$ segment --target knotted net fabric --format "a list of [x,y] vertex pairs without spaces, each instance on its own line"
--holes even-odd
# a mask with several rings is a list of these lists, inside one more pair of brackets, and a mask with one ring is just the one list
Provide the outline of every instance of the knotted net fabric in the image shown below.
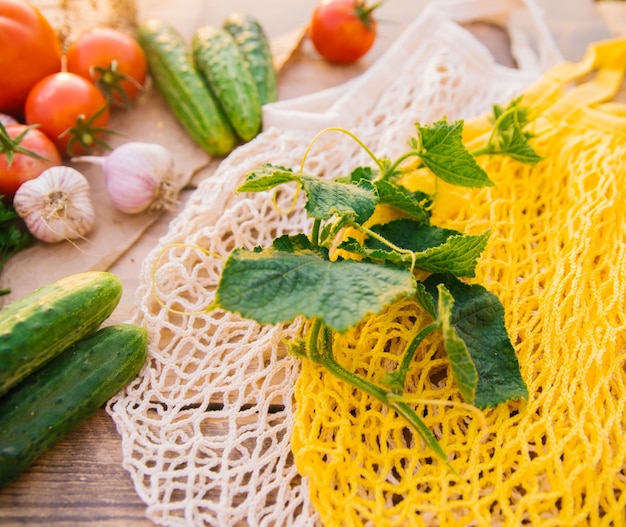
[[[536,79],[539,72],[513,70],[498,66],[484,46],[436,8],[427,8],[368,72],[350,85],[328,94],[285,105],[270,105],[265,112],[265,132],[224,159],[213,176],[202,183],[143,264],[136,300],[138,308],[131,321],[145,326],[149,333],[149,359],[136,380],[110,401],[107,407],[121,434],[124,462],[147,509],[147,516],[158,524],[170,526],[309,526],[360,523],[382,525],[365,514],[373,502],[377,511],[397,506],[376,496],[404,478],[390,469],[412,476],[429,455],[419,446],[406,444],[401,426],[386,412],[340,386],[330,387],[331,380],[287,354],[284,340],[301,334],[302,321],[275,327],[263,327],[227,312],[205,310],[212,300],[224,259],[234,247],[268,246],[275,237],[285,233],[308,232],[310,223],[299,200],[292,212],[286,213],[293,199],[293,188],[277,193],[235,194],[247,172],[267,162],[298,169],[307,145],[322,128],[338,125],[351,131],[379,155],[398,156],[414,132],[414,122],[426,123],[443,118],[468,118],[483,114],[494,103],[505,103]],[[342,134],[327,133],[316,142],[307,159],[305,171],[329,178],[348,173],[353,167],[370,163],[361,148]],[[354,465],[340,467],[339,458],[322,459],[321,450],[347,452],[342,437],[362,438],[384,450],[390,431],[396,447],[374,464],[369,458],[353,457]],[[448,496],[439,487],[458,485],[434,463],[418,487],[435,502],[425,508],[442,509]],[[393,512],[400,525],[415,522],[415,495],[407,493],[410,515]],[[377,426],[359,429],[349,409],[354,405]],[[473,444],[457,454],[472,463],[479,459],[480,446]],[[470,426],[458,417],[455,422],[461,438]],[[391,328],[379,326],[368,338],[391,333]],[[472,487],[478,495],[489,491],[475,482]],[[408,309],[414,318],[414,309],[401,303],[391,309]],[[450,410],[445,408],[445,422],[453,423]],[[351,510],[349,518],[342,516],[346,506]],[[442,399],[439,387],[432,396]],[[473,501],[463,502],[473,510]],[[446,370],[440,357],[439,369]],[[375,464],[380,472],[370,473]]]
[[[478,158],[496,186],[478,190],[465,190],[441,184],[436,199],[432,223],[468,233],[492,232],[477,270],[477,279],[499,297],[505,308],[506,324],[529,389],[528,402],[515,401],[481,413],[463,405],[439,339],[434,335],[417,355],[408,384],[409,399],[439,440],[458,476],[423,447],[401,418],[306,360],[296,386],[297,409],[293,441],[294,458],[300,472],[309,478],[312,500],[325,525],[418,526],[519,525],[626,526],[626,150],[626,105],[609,102],[621,84],[626,66],[626,40],[595,44],[580,65],[558,65],[527,90],[523,100],[538,114],[533,145],[545,159],[533,168],[505,157]],[[379,384],[384,374],[397,366],[399,354],[428,320],[415,301],[400,301],[336,340],[335,356],[343,366]],[[470,148],[484,145],[485,118],[468,122],[464,137]],[[411,188],[423,188],[425,176],[415,173],[405,180]],[[589,72],[593,79],[572,88],[575,79]]]

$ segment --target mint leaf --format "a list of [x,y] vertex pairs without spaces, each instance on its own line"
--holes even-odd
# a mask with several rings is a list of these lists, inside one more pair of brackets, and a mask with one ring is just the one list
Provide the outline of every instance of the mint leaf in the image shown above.
[[452,370],[463,399],[467,402],[471,403],[475,401],[477,382],[478,384],[478,372],[464,341],[458,336],[455,328],[452,322],[452,312],[454,304],[454,299],[450,293],[443,284],[438,284],[437,288],[439,293],[438,304],[439,321],[442,329],[444,347],[450,360]]
[[376,171],[371,167],[357,167],[351,172],[349,180],[354,183],[358,183],[361,179],[365,179],[369,181],[374,181],[378,174],[378,171]]
[[373,214],[378,200],[377,193],[373,183],[363,179],[354,184],[347,184],[318,178],[311,176],[301,175],[301,182],[308,198],[305,208],[310,216],[316,219],[326,220],[335,215],[341,217],[347,216],[357,223],[362,224]]
[[514,126],[513,128],[499,134],[499,139],[496,147],[491,150],[490,154],[499,154],[506,155],[522,163],[533,165],[544,159],[537,154],[528,141],[528,137],[518,126]]
[[[462,235],[459,231],[438,227],[433,225],[429,225],[409,219],[397,219],[386,223],[372,226],[371,230],[382,236],[395,245],[404,249],[408,249],[417,252],[421,252],[431,248],[439,246],[445,243],[451,236]],[[370,238],[367,242],[368,247],[373,248],[386,248],[388,247],[374,238]]]
[[498,298],[479,284],[467,284],[448,274],[432,274],[423,283],[424,288],[433,297],[435,305],[439,306],[439,285],[443,284],[454,300],[454,304],[449,318],[450,324],[455,330],[458,337],[463,340],[476,369],[478,376],[474,400],[469,402],[480,408],[494,407],[503,402],[517,398],[528,398],[528,392],[519,369],[519,363],[505,326],[504,309]]
[[375,183],[379,198],[379,203],[389,204],[414,219],[424,223],[429,223],[430,219],[430,214],[429,209],[432,204],[432,200],[428,194],[421,192],[413,192],[403,187],[390,182],[386,180],[377,180]]
[[477,163],[473,155],[467,151],[462,141],[463,121],[448,122],[444,119],[426,127],[416,124],[417,131],[421,138],[421,150],[418,152],[424,165],[439,178],[451,184],[468,187],[478,187],[493,186],[493,183],[486,173]]
[[[328,259],[328,250],[322,247],[312,244],[309,238],[302,233],[300,233],[293,235],[283,235],[273,240],[272,247],[278,251],[291,253],[298,252],[304,252],[308,251],[313,252],[319,255],[323,258]],[[259,248],[255,252],[262,252],[263,249]]]
[[310,217],[320,220],[327,220],[334,216],[342,217],[347,216],[357,223],[364,223],[373,213],[378,201],[377,193],[373,183],[366,179],[360,179],[356,182],[350,182],[337,180],[333,181],[295,172],[275,165],[267,164],[248,174],[244,182],[236,191],[241,192],[259,192],[271,189],[281,184],[289,182],[297,182],[302,186],[307,196],[307,202],[305,208]]
[[338,248],[356,255],[361,256],[373,261],[394,263],[392,264],[402,265],[408,268],[412,265],[414,259],[409,252],[399,252],[390,248],[384,249],[371,249],[362,245],[359,241],[351,237],[349,237],[340,243]]
[[416,289],[416,298],[422,307],[433,319],[437,320],[437,312],[433,297],[426,289],[422,282],[418,281]]
[[[467,235],[454,230],[428,225],[408,219],[401,219],[374,226],[370,229],[401,249],[409,250],[415,253],[415,267],[430,272],[449,272],[457,276],[473,277],[478,260],[485,248],[489,237],[488,231],[480,235]],[[361,253],[372,258],[396,260],[398,253],[374,238],[368,238],[366,242],[366,248]],[[409,255],[402,255],[399,261],[408,262],[413,262]]]
[[480,150],[477,154],[495,154],[506,155],[520,162],[533,165],[540,161],[544,158],[537,154],[528,141],[533,137],[532,133],[524,131],[525,127],[530,123],[529,109],[521,105],[522,96],[512,100],[506,108],[499,105],[493,105],[493,115],[492,120],[494,127],[492,134],[486,147]]
[[[357,324],[367,315],[377,313],[402,295],[415,295],[415,281],[410,271],[393,266],[347,260],[330,261],[318,252],[298,250],[299,239],[292,247],[294,252],[284,252],[274,247],[257,251],[237,249],[232,252],[224,266],[213,306],[238,313],[262,324],[274,324],[288,322],[301,315],[310,318],[321,318],[325,324],[339,332],[344,332]],[[285,247],[286,241],[282,240],[279,245]]]

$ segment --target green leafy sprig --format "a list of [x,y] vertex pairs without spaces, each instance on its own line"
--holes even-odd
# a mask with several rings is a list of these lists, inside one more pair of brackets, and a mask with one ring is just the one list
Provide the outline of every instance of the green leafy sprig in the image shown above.
[[[416,124],[416,136],[409,141],[409,150],[394,161],[377,157],[350,132],[336,129],[354,138],[373,159],[375,167],[356,167],[351,173],[329,180],[269,163],[250,172],[237,192],[263,192],[294,181],[306,194],[305,211],[314,220],[310,234],[281,235],[268,248],[234,249],[225,262],[212,307],[227,310],[264,324],[280,324],[302,316],[312,321],[308,339],[297,339],[290,344],[291,353],[316,362],[341,379],[386,404],[404,418],[431,449],[447,464],[446,456],[433,433],[403,398],[408,373],[416,351],[429,333],[439,330],[462,399],[480,408],[495,407],[501,403],[528,395],[505,325],[504,310],[498,298],[481,285],[465,283],[462,279],[474,277],[477,263],[486,246],[490,232],[472,235],[431,225],[430,210],[434,196],[408,190],[399,183],[403,161],[418,157],[418,165],[450,184],[476,188],[494,185],[475,159],[476,155],[509,155],[522,162],[535,163],[541,159],[528,143],[532,136],[524,131],[529,115],[517,99],[505,108],[494,106],[494,130],[485,147],[471,154],[462,142],[463,122],[442,120],[427,126]],[[406,296],[416,299],[433,321],[423,328],[416,328],[416,334],[399,359],[397,369],[387,374],[378,385],[344,368],[334,357],[334,337],[353,328],[368,316],[377,314],[390,304]],[[396,209],[401,219],[374,225],[367,223],[381,203]],[[351,257],[330,256],[339,237],[339,249]],[[363,241],[344,235],[349,227],[360,234]]]
[[[0,273],[1,273],[7,261],[14,255],[32,244],[34,239],[12,206],[5,203],[0,194]],[[5,295],[11,292],[7,289],[1,289],[0,295]]]

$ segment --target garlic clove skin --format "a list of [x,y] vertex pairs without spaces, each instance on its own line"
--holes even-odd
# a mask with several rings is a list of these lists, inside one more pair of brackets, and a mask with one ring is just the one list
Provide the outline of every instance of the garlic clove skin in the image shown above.
[[158,144],[135,142],[129,142],[118,147],[109,154],[103,162],[103,168],[108,194],[114,206],[119,210],[128,214],[137,214],[149,209],[154,210],[170,207],[173,202],[174,189],[172,181],[174,166],[174,161],[170,152],[164,147]]
[[86,178],[79,172],[71,167],[63,166],[56,166],[46,170],[36,178],[25,182],[18,189],[14,198],[13,205],[17,213],[24,221],[32,235],[43,242],[54,243],[83,237],[91,231],[95,221],[95,214],[90,195],[90,187]]

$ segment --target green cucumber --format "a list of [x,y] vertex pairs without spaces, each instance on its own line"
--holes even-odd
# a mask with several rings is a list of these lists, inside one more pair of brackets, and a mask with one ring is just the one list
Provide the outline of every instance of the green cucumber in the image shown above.
[[243,13],[232,13],[224,22],[222,27],[231,34],[239,47],[247,62],[258,89],[262,105],[278,100],[278,88],[277,73],[274,63],[269,41],[260,23],[251,15]]
[[147,331],[143,327],[130,324],[119,324],[105,327],[77,342],[0,398],[0,488],[20,475],[34,460],[64,437],[85,419],[94,413],[138,374],[147,357]]
[[223,29],[210,26],[203,26],[193,34],[191,42],[193,58],[197,66],[216,96],[236,133],[244,141],[249,141],[260,132],[262,112],[259,93],[255,81],[243,55],[230,33]]
[[236,135],[222,109],[195,64],[190,50],[182,36],[173,26],[164,21],[153,19],[140,24],[136,37],[146,55],[152,80],[177,119],[197,144],[212,156],[223,156],[233,151],[237,141]]
[[5,393],[35,370],[59,354],[69,346],[90,333],[94,332],[112,313],[119,303],[122,293],[122,283],[116,275],[106,272],[94,271],[71,275],[41,287],[30,294],[4,307],[0,312],[0,395]]

